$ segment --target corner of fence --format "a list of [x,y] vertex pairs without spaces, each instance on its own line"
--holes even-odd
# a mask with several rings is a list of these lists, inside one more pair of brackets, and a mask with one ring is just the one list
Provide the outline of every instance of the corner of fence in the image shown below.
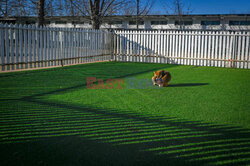
[[110,49],[111,57],[110,61],[116,61],[116,53],[115,55],[116,51],[116,34],[114,30],[112,29],[107,30],[110,32],[111,36],[111,40]]

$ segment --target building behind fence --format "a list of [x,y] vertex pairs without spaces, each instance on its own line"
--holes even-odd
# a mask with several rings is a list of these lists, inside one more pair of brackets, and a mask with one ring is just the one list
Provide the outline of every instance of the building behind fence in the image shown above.
[[61,28],[40,28],[33,26],[0,24],[0,57],[1,71],[16,70],[21,69],[60,66],[97,61],[111,60],[135,62],[160,63],[181,64],[186,65],[207,66],[226,67],[243,68],[250,69],[250,32],[207,31],[130,31],[128,30],[111,32],[99,30],[69,29]]
[[[128,29],[133,30],[131,29],[152,30],[174,30],[178,29],[193,30],[220,30],[243,31],[250,31],[250,14],[216,14],[200,15],[193,14],[189,15],[145,15],[140,17],[139,26],[138,28],[136,24],[137,15],[125,15],[108,16],[102,17],[102,23],[100,27],[102,29],[117,29],[121,30]],[[46,26],[50,27],[65,28],[92,28],[89,16],[49,16],[45,18]],[[18,16],[16,17],[0,17],[0,23],[25,24],[37,24],[37,17],[22,17]],[[182,21],[180,23],[180,16]]]

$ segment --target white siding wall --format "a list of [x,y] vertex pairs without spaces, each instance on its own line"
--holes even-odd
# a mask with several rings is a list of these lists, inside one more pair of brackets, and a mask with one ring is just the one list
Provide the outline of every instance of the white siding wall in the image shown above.
[[[187,25],[186,24],[185,29],[190,30],[250,30],[250,26],[243,26],[245,25],[237,26],[230,26],[229,23],[229,19],[224,19],[220,20],[221,24],[219,25],[211,25],[205,26],[201,25],[201,21],[205,19],[204,18],[199,19],[195,18],[194,20],[193,18],[193,24],[191,25]],[[155,29],[159,30],[166,29],[171,29],[176,30],[174,29],[179,29],[179,25],[175,25],[175,20],[171,19],[169,20],[164,20],[169,22],[168,23],[167,25],[151,25],[151,21],[156,21],[154,20],[146,20],[144,21],[144,25],[139,25],[139,29],[148,29],[146,30]],[[110,29],[108,28],[117,29],[136,29],[136,25],[129,25],[129,21],[125,20],[120,24],[110,25],[106,23],[104,23],[101,25],[101,29]],[[52,22],[52,23],[48,25],[48,27],[65,28],[84,28],[88,29],[93,27],[88,23],[86,22],[83,24],[79,24],[73,25],[72,23],[62,24],[56,24]],[[230,19],[233,20],[238,20],[236,19]],[[161,21],[165,21],[163,20],[158,20]]]

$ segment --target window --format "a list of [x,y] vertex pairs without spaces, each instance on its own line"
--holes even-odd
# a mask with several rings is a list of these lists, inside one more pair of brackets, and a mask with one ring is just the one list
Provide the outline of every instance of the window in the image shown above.
[[67,24],[67,22],[65,21],[55,21],[55,24]]
[[109,23],[112,25],[122,24],[122,21],[113,21]]
[[[136,21],[129,21],[129,25],[136,25]],[[144,21],[140,21],[139,20],[138,25],[144,25]]]
[[205,26],[210,25],[220,25],[220,21],[201,21],[201,25],[207,25]]
[[231,26],[244,25],[250,25],[250,21],[229,21],[229,25]]
[[75,24],[73,25],[78,24],[84,24],[84,22],[82,21],[72,21],[72,24]]
[[36,24],[36,21],[27,21],[24,23],[29,24]]
[[11,24],[15,24],[17,22],[14,20],[0,20],[0,23],[6,23]]
[[168,23],[168,21],[151,21],[151,25],[167,25]]
[[193,24],[192,21],[184,21],[178,22],[180,21],[175,21],[175,25],[192,25]]

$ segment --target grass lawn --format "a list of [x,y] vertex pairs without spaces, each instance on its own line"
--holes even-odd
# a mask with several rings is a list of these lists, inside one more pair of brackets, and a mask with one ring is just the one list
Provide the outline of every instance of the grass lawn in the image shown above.
[[[245,165],[250,164],[250,70],[208,67],[201,67],[158,64],[105,62],[71,66],[61,68],[47,69],[0,74],[0,165]],[[158,88],[144,84],[150,81],[154,71],[164,69],[170,72],[173,77],[168,88]],[[87,89],[86,77],[96,77],[105,83],[107,79],[123,79],[122,89],[117,89],[117,82],[112,89]],[[135,87],[131,87],[131,79],[135,80]]]

